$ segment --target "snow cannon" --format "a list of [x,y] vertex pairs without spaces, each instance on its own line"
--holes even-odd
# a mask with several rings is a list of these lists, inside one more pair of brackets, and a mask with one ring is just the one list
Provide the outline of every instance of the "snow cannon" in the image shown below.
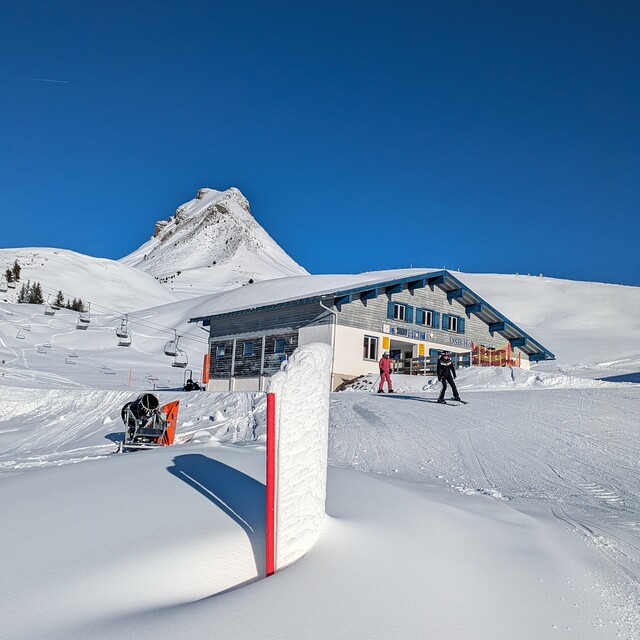
[[133,401],[125,404],[121,411],[121,418],[126,428],[123,439],[117,451],[121,452],[139,449],[148,449],[173,444],[175,434],[179,401],[175,401],[161,406],[158,397],[151,393],[143,393]]

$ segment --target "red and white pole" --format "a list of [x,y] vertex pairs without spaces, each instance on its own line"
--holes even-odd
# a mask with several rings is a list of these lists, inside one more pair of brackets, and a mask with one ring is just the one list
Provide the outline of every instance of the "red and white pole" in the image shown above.
[[276,441],[275,418],[275,393],[267,393],[267,427],[266,450],[266,536],[266,576],[272,576],[275,572],[275,509],[276,487]]

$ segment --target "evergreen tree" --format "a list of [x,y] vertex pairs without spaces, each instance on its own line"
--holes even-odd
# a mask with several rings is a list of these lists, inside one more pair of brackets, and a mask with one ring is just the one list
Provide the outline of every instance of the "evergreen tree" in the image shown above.
[[5,273],[5,276],[8,283],[12,283],[14,281],[13,272],[8,267]]
[[14,263],[12,271],[15,281],[19,281],[20,280],[21,268],[17,260],[17,258]]
[[27,288],[27,284],[26,286],[23,282],[18,298],[18,302],[21,303],[27,302],[29,294]]
[[54,301],[54,305],[61,307],[64,305],[64,298],[63,293],[60,289]]
[[29,298],[29,302],[33,304],[44,304],[44,299],[42,290],[40,282],[35,282],[31,288],[31,292]]

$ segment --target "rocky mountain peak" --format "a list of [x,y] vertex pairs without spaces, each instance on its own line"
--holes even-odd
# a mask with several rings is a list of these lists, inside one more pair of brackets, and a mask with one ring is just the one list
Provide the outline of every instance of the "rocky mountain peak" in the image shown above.
[[287,255],[252,216],[248,199],[235,187],[225,191],[203,188],[198,191],[194,199],[178,207],[173,215],[156,223],[153,235],[150,240],[120,261],[150,274],[176,292],[190,296],[228,289],[255,281],[285,276],[307,274],[305,270]]

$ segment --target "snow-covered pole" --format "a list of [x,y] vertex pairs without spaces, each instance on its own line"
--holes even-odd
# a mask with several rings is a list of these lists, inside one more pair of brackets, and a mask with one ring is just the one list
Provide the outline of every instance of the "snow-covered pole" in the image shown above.
[[267,413],[273,405],[275,435],[266,438],[274,446],[275,464],[273,478],[267,477],[267,492],[274,491],[274,508],[273,545],[269,544],[269,549],[274,549],[273,572],[277,571],[298,560],[308,552],[319,538],[325,519],[326,484],[328,453],[328,428],[332,349],[328,344],[315,343],[298,347],[281,371],[271,378],[267,399],[273,394],[272,406],[268,403]]
[[267,393],[267,428],[266,451],[266,526],[266,575],[269,576],[275,572],[275,502],[276,488],[275,484],[276,478],[275,467],[276,469],[275,395],[274,393]]

